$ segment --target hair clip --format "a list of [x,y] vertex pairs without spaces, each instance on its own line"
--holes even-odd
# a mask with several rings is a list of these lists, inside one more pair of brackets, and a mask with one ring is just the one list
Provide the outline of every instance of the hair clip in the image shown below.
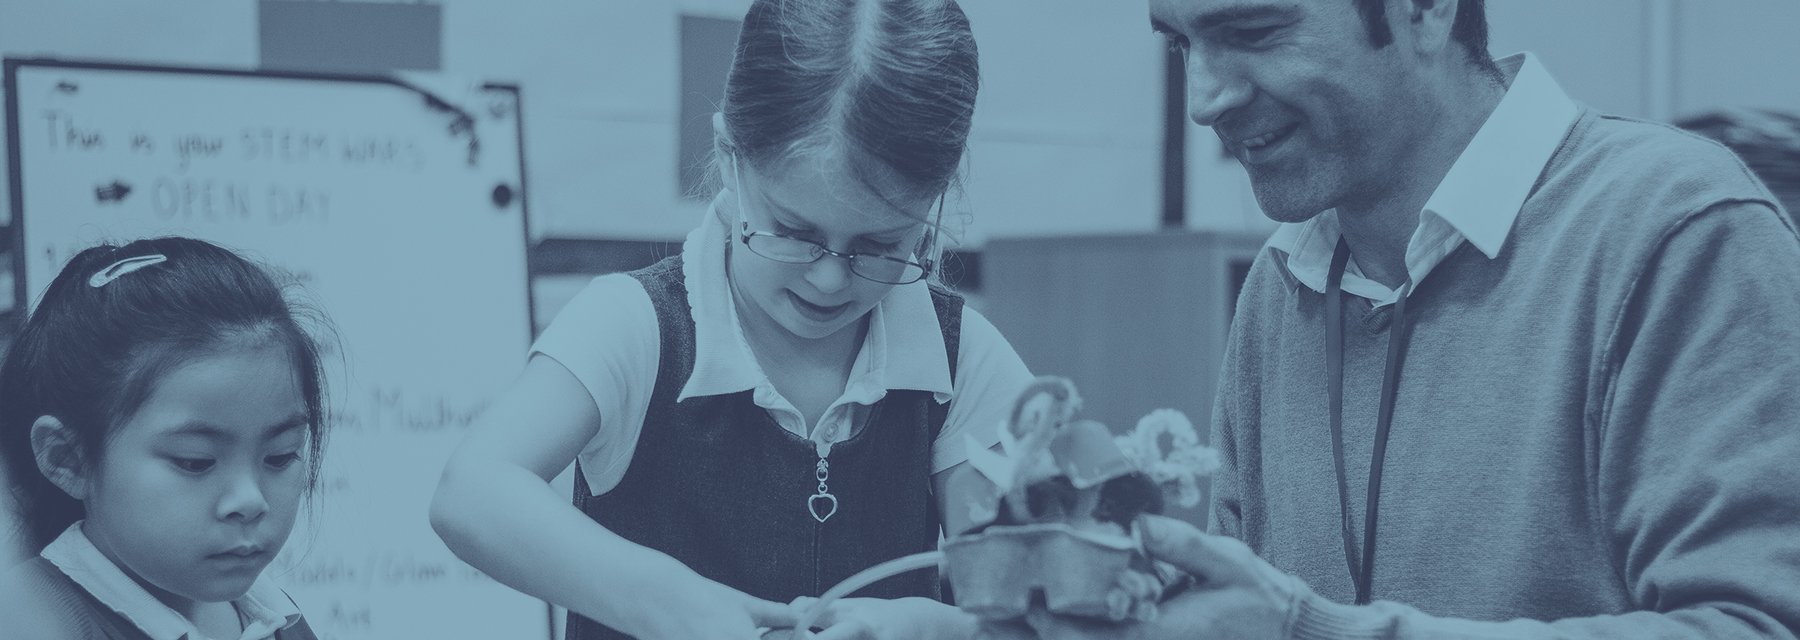
[[92,287],[99,288],[127,274],[151,265],[166,262],[167,256],[160,254],[153,254],[122,259],[92,275],[87,282]]

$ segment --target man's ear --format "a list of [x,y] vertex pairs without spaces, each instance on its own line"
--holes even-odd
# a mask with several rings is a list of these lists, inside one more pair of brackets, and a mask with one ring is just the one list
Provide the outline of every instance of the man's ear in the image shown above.
[[1406,32],[1405,39],[1414,51],[1421,54],[1433,56],[1441,54],[1451,43],[1453,26],[1460,4],[1458,0],[1404,0],[1390,4],[1390,8],[1404,12],[1403,20],[1391,20],[1396,32]]
[[85,500],[92,471],[81,448],[78,435],[73,429],[54,416],[45,415],[39,417],[31,427],[30,438],[34,458],[40,472],[55,485],[76,500]]

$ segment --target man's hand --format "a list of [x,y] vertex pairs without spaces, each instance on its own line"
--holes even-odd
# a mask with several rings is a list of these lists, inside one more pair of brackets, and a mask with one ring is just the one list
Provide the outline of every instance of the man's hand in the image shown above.
[[1237,539],[1209,535],[1179,520],[1147,515],[1139,521],[1149,556],[1169,563],[1195,576],[1198,583],[1185,592],[1161,604],[1155,621],[1115,623],[1061,617],[1042,610],[1032,610],[1024,621],[1044,640],[1102,639],[1165,640],[1215,639],[1282,640],[1288,637],[1290,623],[1300,595],[1306,591],[1301,581],[1272,567]]

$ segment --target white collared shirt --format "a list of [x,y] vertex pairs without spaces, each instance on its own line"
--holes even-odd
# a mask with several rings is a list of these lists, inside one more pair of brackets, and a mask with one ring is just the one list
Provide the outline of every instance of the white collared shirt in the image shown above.
[[[712,210],[683,243],[684,282],[695,327],[695,364],[677,399],[752,391],[752,401],[785,430],[814,442],[820,455],[828,455],[830,446],[855,435],[861,414],[892,390],[930,391],[939,403],[949,403],[945,424],[933,446],[931,472],[938,473],[966,460],[964,433],[991,447],[1018,394],[1029,384],[1032,376],[1011,346],[985,318],[965,305],[962,313],[956,382],[953,389],[940,324],[926,283],[895,286],[870,313],[870,326],[854,360],[845,388],[814,425],[808,425],[793,404],[775,389],[753,354],[743,334],[726,276],[725,247],[731,232]],[[598,496],[617,486],[631,460],[647,414],[660,360],[660,332],[654,308],[640,283],[623,273],[599,276],[567,304],[531,349],[550,357],[573,373],[593,398],[601,416],[601,428],[578,456],[591,491]]]
[[[1531,189],[1579,114],[1579,109],[1531,53],[1522,53],[1496,61],[1504,73],[1514,75],[1505,95],[1438,185],[1420,213],[1419,223],[1407,246],[1405,260],[1410,281],[1418,283],[1464,242],[1470,243],[1492,260],[1501,251]],[[1321,294],[1325,289],[1329,266],[1342,230],[1335,210],[1328,210],[1306,221],[1280,225],[1267,244],[1287,256],[1286,269],[1299,282]],[[1343,291],[1372,301],[1377,307],[1397,302],[1399,292],[1361,274],[1353,255],[1342,280]]]
[[189,620],[154,597],[96,548],[82,530],[82,523],[78,521],[69,527],[39,553],[103,605],[118,613],[153,640],[269,640],[278,631],[296,624],[302,616],[297,607],[284,592],[259,578],[244,596],[231,602],[245,624],[241,634],[230,639],[207,637]]

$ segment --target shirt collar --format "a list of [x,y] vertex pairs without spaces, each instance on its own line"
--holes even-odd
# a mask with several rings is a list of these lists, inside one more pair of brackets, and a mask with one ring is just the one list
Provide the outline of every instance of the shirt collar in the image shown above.
[[[733,234],[719,212],[723,200],[716,197],[698,228],[689,233],[683,244],[684,282],[695,327],[695,366],[676,401],[693,397],[729,394],[769,386],[765,373],[757,363],[741,329],[726,272],[725,250]],[[951,392],[948,360],[943,345],[942,331],[928,286],[924,281],[896,286],[871,312],[870,328],[853,365],[849,386],[880,390],[920,390],[934,393],[939,402],[947,402]]]
[[[189,620],[154,597],[95,547],[82,529],[82,523],[77,521],[42,550],[41,555],[102,604],[124,617],[153,640],[177,640],[203,637]],[[265,638],[298,622],[301,616],[298,608],[286,594],[259,578],[246,594],[233,602],[240,615],[247,620],[241,638]]]
[[[1465,239],[1490,259],[1497,257],[1505,244],[1518,215],[1542,171],[1579,115],[1579,108],[1532,53],[1520,53],[1495,61],[1503,72],[1513,77],[1502,99],[1459,156],[1420,212],[1420,227],[1409,244],[1407,255],[1409,276],[1417,283],[1449,252],[1431,250],[1427,245],[1454,245]],[[1328,211],[1303,222],[1282,224],[1267,244],[1287,256],[1286,267],[1297,282],[1321,293],[1341,229],[1334,211]],[[1352,287],[1346,277],[1346,291]]]
[[1513,80],[1498,106],[1469,143],[1425,205],[1424,210],[1445,220],[1492,260],[1499,254],[1519,213],[1548,162],[1578,116],[1578,108],[1533,55],[1525,52],[1496,61],[1504,73],[1512,74]]

